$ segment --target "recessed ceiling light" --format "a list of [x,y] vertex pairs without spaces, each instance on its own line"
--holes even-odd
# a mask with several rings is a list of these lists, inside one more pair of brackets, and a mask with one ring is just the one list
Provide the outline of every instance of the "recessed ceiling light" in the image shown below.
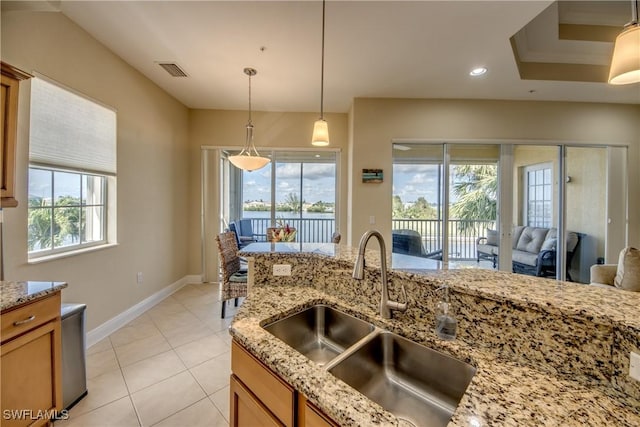
[[488,69],[484,67],[477,67],[479,68],[474,68],[474,69],[470,71],[469,75],[473,77],[475,77],[483,75],[488,71]]

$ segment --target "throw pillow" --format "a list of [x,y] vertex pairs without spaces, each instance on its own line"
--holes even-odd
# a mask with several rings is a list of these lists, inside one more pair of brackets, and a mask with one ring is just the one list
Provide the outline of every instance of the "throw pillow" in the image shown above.
[[640,250],[632,247],[627,247],[621,251],[618,264],[617,271],[614,281],[614,285],[618,288],[626,290],[640,292]]
[[541,251],[548,250],[555,250],[556,248],[557,238],[546,238],[543,243],[541,247]]
[[486,244],[489,245],[497,246],[498,244],[498,231],[496,230],[486,229],[486,235],[487,239]]

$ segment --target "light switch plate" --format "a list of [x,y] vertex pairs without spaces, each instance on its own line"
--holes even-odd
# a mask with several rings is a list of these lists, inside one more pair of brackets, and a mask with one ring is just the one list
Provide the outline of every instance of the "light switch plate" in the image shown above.
[[273,275],[276,276],[291,276],[291,265],[289,264],[274,264],[273,267]]
[[629,376],[637,381],[640,381],[640,354],[636,353],[632,351],[631,353],[630,351],[630,361]]

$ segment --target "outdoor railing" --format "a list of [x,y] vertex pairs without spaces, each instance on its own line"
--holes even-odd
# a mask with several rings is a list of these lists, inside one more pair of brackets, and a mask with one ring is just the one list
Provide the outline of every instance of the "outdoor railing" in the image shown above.
[[[449,239],[448,252],[450,260],[473,260],[477,259],[476,238],[486,236],[486,228],[495,229],[496,225],[495,220],[449,220]],[[278,218],[279,222],[289,225],[297,230],[296,242],[305,242],[323,243],[332,241],[332,235],[335,230],[335,219],[304,218],[293,217],[291,218]],[[392,230],[407,229],[417,231],[422,237],[423,246],[426,253],[433,252],[442,248],[442,233],[441,220],[409,219],[392,219]],[[254,233],[260,235],[266,235],[267,228],[273,226],[270,218],[246,218],[251,220]]]
[[[293,218],[278,218],[279,223],[287,224],[296,229],[296,242],[330,243],[332,240],[332,235],[335,230],[335,220],[330,218],[303,218],[295,217]],[[271,218],[244,218],[251,219],[254,234],[262,235],[266,235],[267,228],[272,226]]]
[[[450,260],[473,260],[477,259],[476,243],[476,238],[486,236],[486,228],[495,229],[495,220],[449,220],[448,230],[449,234],[448,254]],[[422,237],[423,246],[426,253],[430,253],[442,249],[442,221],[435,219],[431,220],[419,219],[392,219],[392,230],[407,229],[417,231]]]

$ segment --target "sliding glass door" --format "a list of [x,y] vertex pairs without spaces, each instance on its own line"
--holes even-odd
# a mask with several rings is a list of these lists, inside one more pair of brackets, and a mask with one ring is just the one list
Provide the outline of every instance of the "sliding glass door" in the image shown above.
[[392,232],[394,241],[393,252],[449,261],[449,268],[468,267],[487,268],[588,283],[590,266],[601,262],[615,262],[615,257],[626,244],[626,148],[564,145],[395,143],[394,147]]
[[[392,235],[394,252],[451,262],[451,266],[471,265],[492,268],[497,266],[498,243],[494,238],[496,234],[499,145],[461,144],[394,144]],[[487,230],[492,231],[490,244],[483,247],[489,252],[478,254],[477,245],[483,243]]]
[[497,216],[498,212],[498,164],[500,149],[498,145],[447,144],[447,154],[449,166],[448,197],[447,233],[448,237],[448,260],[463,265],[474,265],[483,268],[494,268],[498,263],[499,246]]
[[[242,171],[229,164],[225,169],[227,176],[221,179],[229,183],[227,190],[221,194],[221,204],[224,213],[225,206],[231,207],[225,217],[227,223],[243,219],[250,220],[253,233],[266,239],[267,228],[287,225],[296,229],[296,242],[331,242],[332,236],[336,229],[338,151],[317,151],[305,150],[303,151],[279,151],[265,152],[273,161],[265,167],[253,172]],[[226,161],[223,154],[222,162]]]

